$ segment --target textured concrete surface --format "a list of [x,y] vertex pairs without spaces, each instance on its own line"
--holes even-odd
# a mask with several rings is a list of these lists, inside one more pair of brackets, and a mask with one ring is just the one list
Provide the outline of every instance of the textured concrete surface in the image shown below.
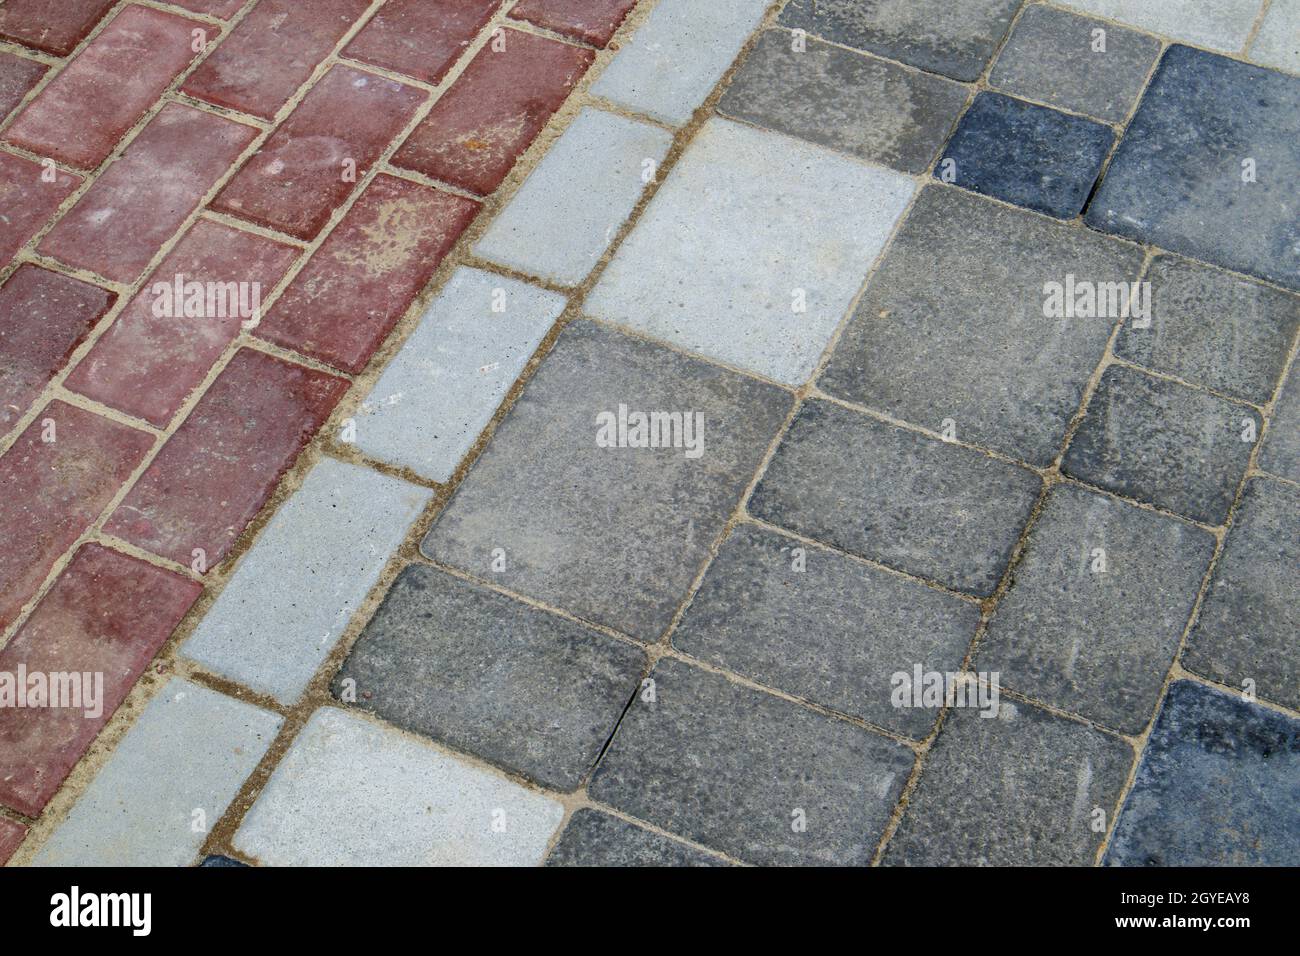
[[1263,4],[1262,0],[1216,0],[1212,3],[1205,3],[1200,0],[1162,0],[1158,4],[1143,0],[1062,0],[1062,5],[1118,21],[1174,39],[1187,41],[1226,52],[1234,52],[1241,49]]
[[581,809],[574,814],[546,861],[548,867],[710,867],[726,865],[722,860],[606,813],[590,809]]

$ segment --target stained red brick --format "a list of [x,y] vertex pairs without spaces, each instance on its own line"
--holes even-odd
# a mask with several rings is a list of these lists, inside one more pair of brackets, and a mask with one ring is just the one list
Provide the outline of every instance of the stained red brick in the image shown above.
[[40,154],[86,170],[98,166],[108,156],[125,133],[143,116],[163,92],[197,55],[191,48],[191,30],[204,26],[195,21],[139,6],[128,6],[35,97],[3,135],[6,140]]
[[356,21],[370,6],[369,0],[316,0],[308,5],[299,0],[262,0],[185,82],[184,92],[212,103],[271,120]]
[[43,181],[42,174],[46,172],[42,165],[8,153],[0,152],[0,268],[4,267],[24,244],[44,226],[60,205],[81,183],[80,177],[54,170],[52,181]]
[[39,251],[71,265],[79,266],[116,281],[129,283],[137,279],[161,246],[174,234],[220,177],[257,135],[257,129],[176,103],[167,104],[122,154],[39,244]]
[[59,56],[66,56],[87,36],[116,0],[7,0],[0,8],[0,37]]
[[173,4],[195,12],[205,14],[224,19],[231,17],[237,13],[249,0],[169,0]]
[[431,83],[437,83],[444,77],[500,5],[500,0],[389,0],[344,50],[344,56],[390,69]]
[[[0,655],[0,672],[11,674],[82,674],[82,693],[72,699],[81,706],[0,708],[0,804],[33,817],[39,814],[202,591],[202,586],[186,578],[92,543],[81,548]],[[102,686],[91,675],[102,675]]]
[[486,46],[392,158],[395,163],[484,196],[494,191],[562,103],[595,57],[590,50],[512,30],[505,32],[505,46],[500,53]]
[[607,44],[635,4],[637,0],[522,0],[510,11],[510,16],[601,47]]
[[46,68],[43,64],[5,52],[0,52],[0,121],[4,120],[18,105],[26,94],[36,85],[46,72]]
[[292,364],[246,348],[238,352],[148,468],[105,526],[108,532],[156,554],[191,565],[195,548],[203,550],[208,568],[215,566],[226,554],[349,386],[346,380]]
[[7,432],[37,398],[46,384],[67,363],[73,352],[117,298],[115,294],[79,280],[25,263],[18,268],[0,290],[0,433]]
[[0,818],[0,865],[4,865],[12,856],[22,842],[28,832],[26,827],[14,821],[4,818]]
[[257,335],[352,373],[361,371],[477,213],[479,205],[471,200],[380,174],[294,280],[258,328]]
[[427,96],[423,91],[348,67],[334,66],[306,96],[302,102],[217,196],[212,207],[310,241],[323,228],[333,211],[346,200],[366,172],[409,121]]
[[56,560],[94,522],[153,445],[153,436],[56,400],[43,409],[0,460],[0,568],[0,628],[8,626],[35,592]]

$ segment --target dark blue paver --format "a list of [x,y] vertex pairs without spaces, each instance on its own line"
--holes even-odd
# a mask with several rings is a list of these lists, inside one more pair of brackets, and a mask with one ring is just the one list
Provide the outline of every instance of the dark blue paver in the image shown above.
[[200,864],[200,868],[219,868],[223,867],[232,868],[247,868],[248,864],[223,855],[208,855]]

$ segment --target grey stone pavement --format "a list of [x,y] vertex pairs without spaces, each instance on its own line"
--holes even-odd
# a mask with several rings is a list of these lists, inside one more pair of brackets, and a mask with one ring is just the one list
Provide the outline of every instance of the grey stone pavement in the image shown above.
[[639,3],[555,123],[554,143],[510,180],[505,198],[441,271],[361,397],[348,403],[230,575],[164,654],[167,669],[133,699],[24,844],[15,862],[112,864],[693,866],[738,865],[1300,865],[1300,37],[1296,0],[709,0]]

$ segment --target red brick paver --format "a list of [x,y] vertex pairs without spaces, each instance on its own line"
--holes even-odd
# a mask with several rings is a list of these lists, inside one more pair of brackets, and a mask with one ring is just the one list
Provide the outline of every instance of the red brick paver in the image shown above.
[[0,121],[4,120],[18,105],[26,94],[39,82],[46,72],[46,67],[40,63],[5,52],[0,52]]
[[0,709],[0,804],[30,816],[38,815],[202,591],[201,584],[93,543],[82,547],[20,629],[0,653],[0,672],[35,674],[103,674],[92,707],[33,707]]
[[389,0],[343,52],[345,56],[411,76],[432,84],[439,83],[500,5],[500,0]]
[[0,151],[0,268],[7,264],[21,247],[45,225],[60,205],[82,183],[79,177]]
[[589,50],[512,30],[506,31],[503,51],[485,47],[392,158],[395,163],[484,196],[494,191],[562,103],[595,57]]
[[0,37],[59,56],[67,55],[83,40],[111,7],[116,0],[7,0],[0,8]]
[[26,827],[14,821],[0,817],[0,865],[5,864],[12,856],[25,837],[27,832]]
[[199,13],[203,13],[219,18],[229,18],[239,11],[249,0],[169,0],[175,5]]
[[0,527],[5,529],[0,541],[0,629],[12,623],[22,606],[33,596],[54,563],[99,516],[153,445],[153,436],[56,400],[45,407],[0,460]]
[[105,531],[156,554],[191,566],[198,548],[208,569],[219,563],[271,494],[279,480],[346,391],[348,381],[245,349],[239,351],[151,464],[107,523]]
[[353,373],[360,373],[480,208],[474,201],[383,175],[377,177],[286,291],[256,332],[259,336]]
[[607,44],[635,4],[637,0],[521,0],[511,11],[511,16],[601,47]]
[[31,102],[4,133],[5,140],[78,168],[91,169],[108,157],[125,132],[143,116],[172,81],[199,55],[192,50],[191,30],[204,25],[188,19],[142,7],[128,6],[65,68]]
[[7,432],[37,398],[46,384],[69,360],[73,352],[116,299],[115,294],[76,279],[29,264],[22,264],[0,289],[0,433]]
[[213,204],[216,209],[269,226],[304,240],[311,240],[324,227],[332,212],[348,198],[367,170],[408,123],[428,95],[421,90],[348,67],[336,66],[310,91],[295,110],[219,194]]

